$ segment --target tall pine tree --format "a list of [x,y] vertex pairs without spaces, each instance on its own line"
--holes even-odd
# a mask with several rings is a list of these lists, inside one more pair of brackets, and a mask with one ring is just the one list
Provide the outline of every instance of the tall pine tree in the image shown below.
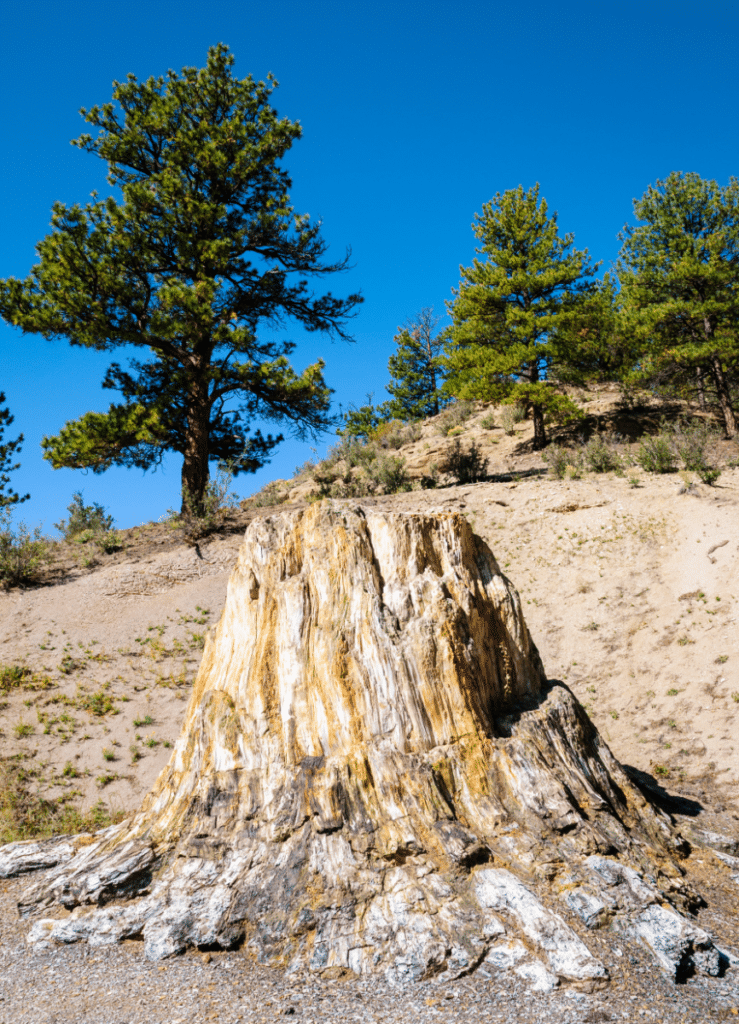
[[6,395],[0,391],[0,510],[27,500],[31,495],[20,496],[8,486],[10,482],[9,473],[20,468],[20,463],[13,461],[15,455],[20,449],[24,439],[23,433],[14,440],[3,441],[5,430],[13,423],[14,419],[7,407],[2,407]]
[[698,394],[704,398],[708,386],[717,400],[727,437],[733,437],[737,432],[736,415],[729,382],[739,369],[739,180],[733,177],[723,189],[715,181],[702,179],[697,173],[674,173],[650,186],[640,200],[634,200],[634,212],[640,224],[625,227],[621,236],[623,243],[618,266],[623,307],[622,328],[637,350],[631,381],[650,381],[661,375],[675,376],[689,371],[695,374]]
[[445,400],[442,388],[444,376],[442,349],[444,340],[433,333],[442,318],[434,315],[433,307],[425,307],[395,336],[396,350],[387,362],[391,380],[386,388],[392,399],[383,405],[383,411],[391,418],[406,420],[422,419],[438,414]]
[[556,213],[550,217],[538,184],[527,191],[521,186],[496,195],[475,218],[473,229],[481,244],[471,267],[460,267],[461,283],[448,307],[453,323],[448,335],[446,390],[456,397],[501,402],[519,402],[532,411],[535,449],[546,446],[545,413],[562,420],[579,416],[577,405],[557,390],[549,376],[553,363],[567,364],[568,350],[577,347],[579,336],[597,321],[604,302],[600,287],[591,280],[597,269],[586,250],[573,250],[573,234],[559,235]]
[[[0,312],[10,323],[48,338],[65,337],[71,344],[106,351],[130,344],[147,354],[124,369],[114,362],[102,384],[122,393],[124,400],[104,413],[90,412],[43,441],[47,459],[56,467],[89,468],[98,473],[113,465],[153,467],[169,449],[182,453],[183,511],[202,509],[211,460],[237,461],[235,471],[252,471],[262,465],[282,438],[250,429],[255,418],[285,422],[296,436],[314,435],[328,426],[330,392],[324,380],[322,360],[296,373],[288,359],[295,345],[275,339],[274,330],[287,322],[346,339],[345,324],[361,297],[335,298],[330,292],[315,296],[307,278],[332,275],[346,267],[346,260],[327,262],[319,224],[293,211],[289,195],[291,180],[279,162],[302,132],[299,123],[278,116],[269,101],[276,83],[234,78],[227,46],[212,47],[204,69],[191,67],[140,83],[133,75],[114,85],[113,102],[81,113],[100,133],[81,136],[74,144],[108,162],[108,180],[123,196],[69,208],[59,202],[53,207],[52,232],[37,245],[40,260],[27,279],[0,281]],[[266,338],[257,332],[266,326],[274,333]]]

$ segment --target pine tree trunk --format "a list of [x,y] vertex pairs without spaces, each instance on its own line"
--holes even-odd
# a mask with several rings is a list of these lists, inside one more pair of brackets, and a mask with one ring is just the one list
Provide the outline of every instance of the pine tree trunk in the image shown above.
[[534,442],[533,444],[534,450],[541,450],[546,447],[547,441],[544,417],[544,412],[541,406],[533,405],[533,412],[534,434]]
[[[731,402],[730,394],[720,357],[714,352],[710,357],[710,371],[716,390],[724,421],[725,433],[727,438],[733,438],[736,433],[736,421]],[[704,316],[704,333],[707,340],[711,338],[713,331],[708,317]]]
[[736,433],[736,418],[732,407],[729,389],[721,362],[718,356],[714,355],[711,359],[711,373],[715,386],[724,421],[726,437],[731,439]]
[[704,373],[702,367],[696,367],[696,374],[698,391],[699,401],[699,405],[702,411],[705,411],[706,407],[704,380]]
[[190,395],[188,406],[188,425],[182,471],[182,505],[181,510],[183,515],[202,513],[205,493],[209,477],[209,430],[210,408],[207,384],[196,381]]

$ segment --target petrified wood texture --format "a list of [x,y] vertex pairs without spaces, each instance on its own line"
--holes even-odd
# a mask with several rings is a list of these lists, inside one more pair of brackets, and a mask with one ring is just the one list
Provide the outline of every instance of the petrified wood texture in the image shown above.
[[0,875],[52,866],[25,894],[21,913],[57,904],[78,910],[64,920],[36,920],[28,939],[45,944],[86,940],[98,945],[143,936],[148,958],[166,957],[192,945],[245,945],[264,961],[317,970],[382,971],[397,980],[513,970],[543,989],[563,981],[590,986],[606,982],[608,973],[559,913],[576,914],[587,928],[614,928],[644,940],[667,970],[719,972],[722,954],[688,916],[692,900],[675,860],[683,843],[667,819],[636,791],[569,690],[548,682],[524,622],[518,597],[491,552],[458,514],[411,515],[327,503],[266,517],[249,525],[216,634],[208,641],[174,756],[133,819],[96,835],[0,848]]

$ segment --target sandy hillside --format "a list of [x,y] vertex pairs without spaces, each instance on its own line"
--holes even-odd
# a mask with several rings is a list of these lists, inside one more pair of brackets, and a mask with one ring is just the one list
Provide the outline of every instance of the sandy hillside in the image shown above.
[[[357,500],[404,510],[455,509],[465,513],[521,594],[525,615],[549,676],[567,681],[620,759],[673,791],[693,787],[732,809],[739,791],[739,468],[726,468],[714,487],[697,484],[688,490],[679,474],[653,475],[631,467],[624,475],[586,473],[582,479],[555,480],[531,445],[531,424],[521,423],[510,437],[499,428],[482,428],[483,409],[456,428],[461,443],[477,442],[488,459],[488,482]],[[0,740],[4,757],[25,755],[20,762],[34,773],[31,786],[50,798],[64,796],[86,806],[104,798],[114,810],[133,810],[167,760],[177,735],[207,629],[219,620],[231,568],[248,519],[271,511],[246,504],[223,532],[193,548],[160,525],[124,533],[123,549],[90,567],[68,564],[50,573],[46,586],[0,593]],[[621,411],[612,392],[582,395],[592,427],[619,429],[627,456],[629,438],[659,419],[660,408]],[[399,450],[413,476],[420,478],[454,441],[429,420],[415,439]],[[307,476],[277,486],[289,501],[304,499],[316,485]],[[739,447],[727,442],[716,456],[725,464],[739,456]]]

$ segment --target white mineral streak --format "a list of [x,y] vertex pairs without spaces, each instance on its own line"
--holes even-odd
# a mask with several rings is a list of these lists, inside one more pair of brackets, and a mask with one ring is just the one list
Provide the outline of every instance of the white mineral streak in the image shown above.
[[[452,978],[477,969],[496,978],[515,971],[539,992],[562,982],[589,987],[606,981],[606,971],[587,949],[588,928],[611,926],[644,942],[666,969],[678,973],[692,967],[713,973],[719,956],[709,937],[676,911],[691,903],[674,858],[683,848],[669,821],[638,794],[566,687],[547,683],[516,594],[489,550],[460,515],[391,513],[327,502],[254,520],[246,532],[218,630],[208,642],[173,757],[133,820],[92,837],[65,837],[45,843],[15,844],[0,850],[0,876],[45,867],[47,873],[24,893],[20,912],[29,915],[57,903],[76,910],[65,920],[35,920],[28,941],[46,946],[79,941],[102,944],[143,937],[146,956],[157,960],[196,945],[245,945],[263,961],[294,970],[380,972],[397,983],[427,977]],[[582,919],[583,940],[550,906],[553,899]]]
[[556,976],[574,981],[601,980],[607,976],[605,969],[590,953],[588,949],[561,917],[544,907],[528,888],[506,869],[485,869],[477,872],[474,877],[475,894],[479,903],[494,910],[510,913],[525,936],[546,954],[551,968]]

